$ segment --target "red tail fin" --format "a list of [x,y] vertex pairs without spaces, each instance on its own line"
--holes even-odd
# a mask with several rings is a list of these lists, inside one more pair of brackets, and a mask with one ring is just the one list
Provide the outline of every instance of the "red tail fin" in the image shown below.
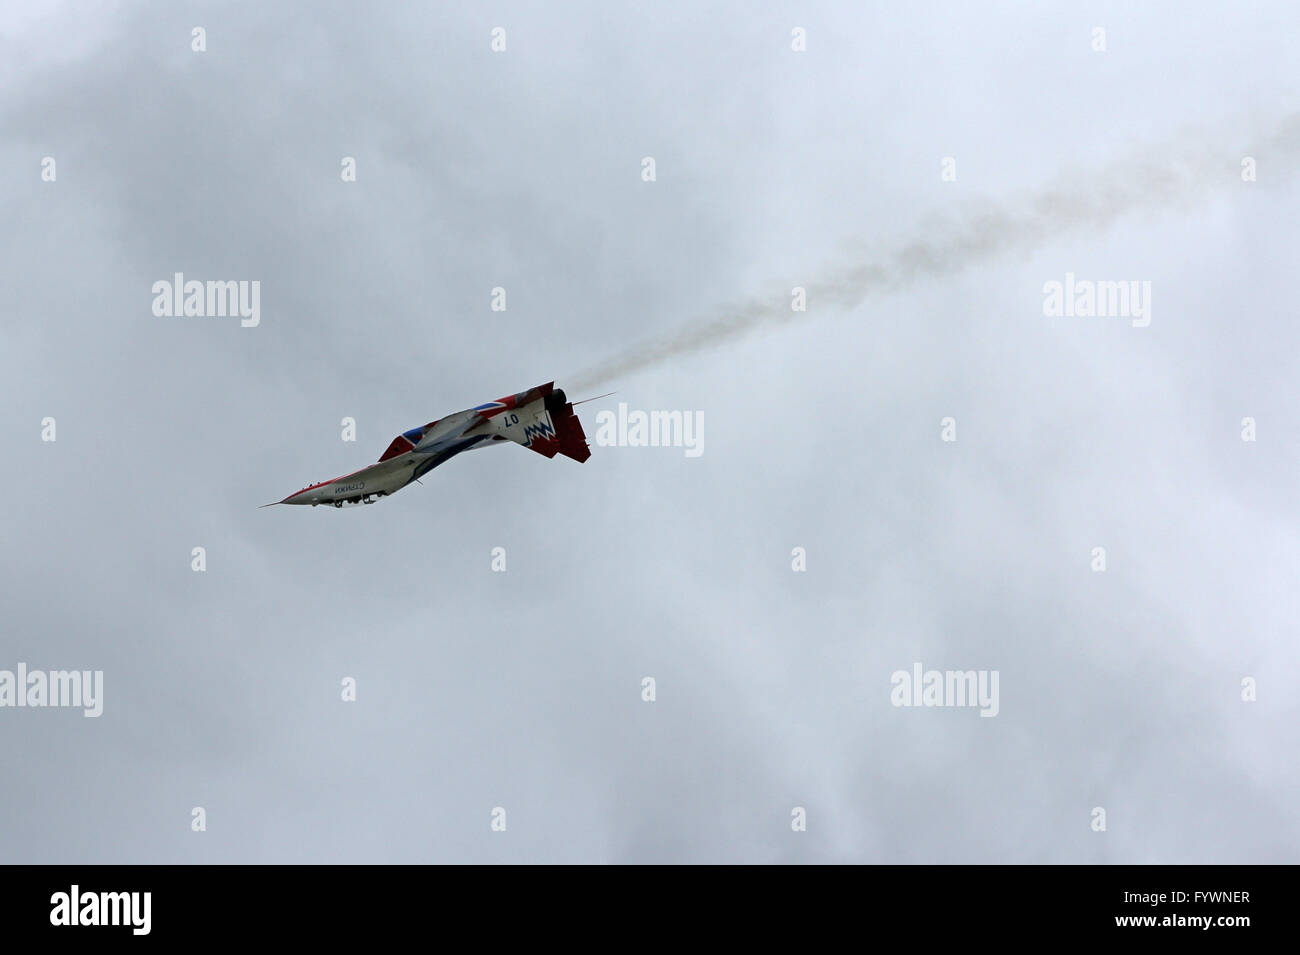
[[562,409],[551,412],[551,418],[555,428],[558,441],[558,452],[579,462],[585,462],[591,455],[584,431],[571,403],[566,403]]

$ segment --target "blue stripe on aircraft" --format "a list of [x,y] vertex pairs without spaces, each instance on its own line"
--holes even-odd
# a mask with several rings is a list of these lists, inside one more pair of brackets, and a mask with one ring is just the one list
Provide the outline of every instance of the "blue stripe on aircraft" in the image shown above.
[[461,452],[465,451],[480,443],[491,440],[491,435],[477,435],[470,437],[452,440],[432,451],[429,457],[417,464],[413,472],[413,479],[417,479]]

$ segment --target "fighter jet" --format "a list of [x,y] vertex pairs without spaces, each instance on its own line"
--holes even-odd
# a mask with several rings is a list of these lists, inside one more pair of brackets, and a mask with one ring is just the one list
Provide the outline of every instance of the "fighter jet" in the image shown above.
[[335,507],[373,503],[407,486],[461,452],[511,441],[552,459],[557,453],[584,463],[591,454],[581,425],[563,390],[555,389],[552,382],[442,418],[398,435],[375,464],[335,479],[311,485],[273,504],[331,505]]

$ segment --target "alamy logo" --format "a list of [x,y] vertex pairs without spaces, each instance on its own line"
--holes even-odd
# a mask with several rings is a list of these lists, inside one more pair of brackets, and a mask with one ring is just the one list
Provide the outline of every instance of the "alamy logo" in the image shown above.
[[686,412],[678,411],[629,411],[626,402],[619,402],[617,414],[609,410],[602,410],[596,416],[597,431],[595,437],[597,445],[604,447],[684,447],[686,457],[699,457],[702,453],[703,411]]
[[81,892],[78,885],[73,884],[68,892],[56,892],[51,897],[50,924],[56,926],[131,926],[134,935],[149,935],[151,928],[151,892]]
[[1147,327],[1151,320],[1151,281],[1108,281],[1076,280],[1073,272],[1067,272],[1064,283],[1054,280],[1045,283],[1042,290],[1044,295],[1043,314],[1048,317],[1129,317],[1134,327]]
[[923,670],[922,663],[916,662],[911,671],[897,670],[891,676],[891,703],[896,707],[980,707],[980,717],[995,717],[999,711],[999,671]]
[[158,317],[241,317],[241,327],[255,327],[260,324],[260,281],[186,281],[182,273],[174,273],[172,281],[160,280],[151,286],[155,297],[152,306],[153,314]]
[[0,707],[81,707],[85,718],[99,717],[103,710],[103,671],[92,671],[28,671],[26,663],[20,662],[16,671],[0,670]]

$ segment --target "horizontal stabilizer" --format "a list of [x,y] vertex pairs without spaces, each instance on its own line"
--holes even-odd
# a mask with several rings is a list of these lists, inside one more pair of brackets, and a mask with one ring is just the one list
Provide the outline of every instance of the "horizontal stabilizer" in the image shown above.
[[559,453],[581,463],[586,461],[591,455],[584,431],[571,403],[567,403],[561,412],[552,412],[552,417],[559,440]]

